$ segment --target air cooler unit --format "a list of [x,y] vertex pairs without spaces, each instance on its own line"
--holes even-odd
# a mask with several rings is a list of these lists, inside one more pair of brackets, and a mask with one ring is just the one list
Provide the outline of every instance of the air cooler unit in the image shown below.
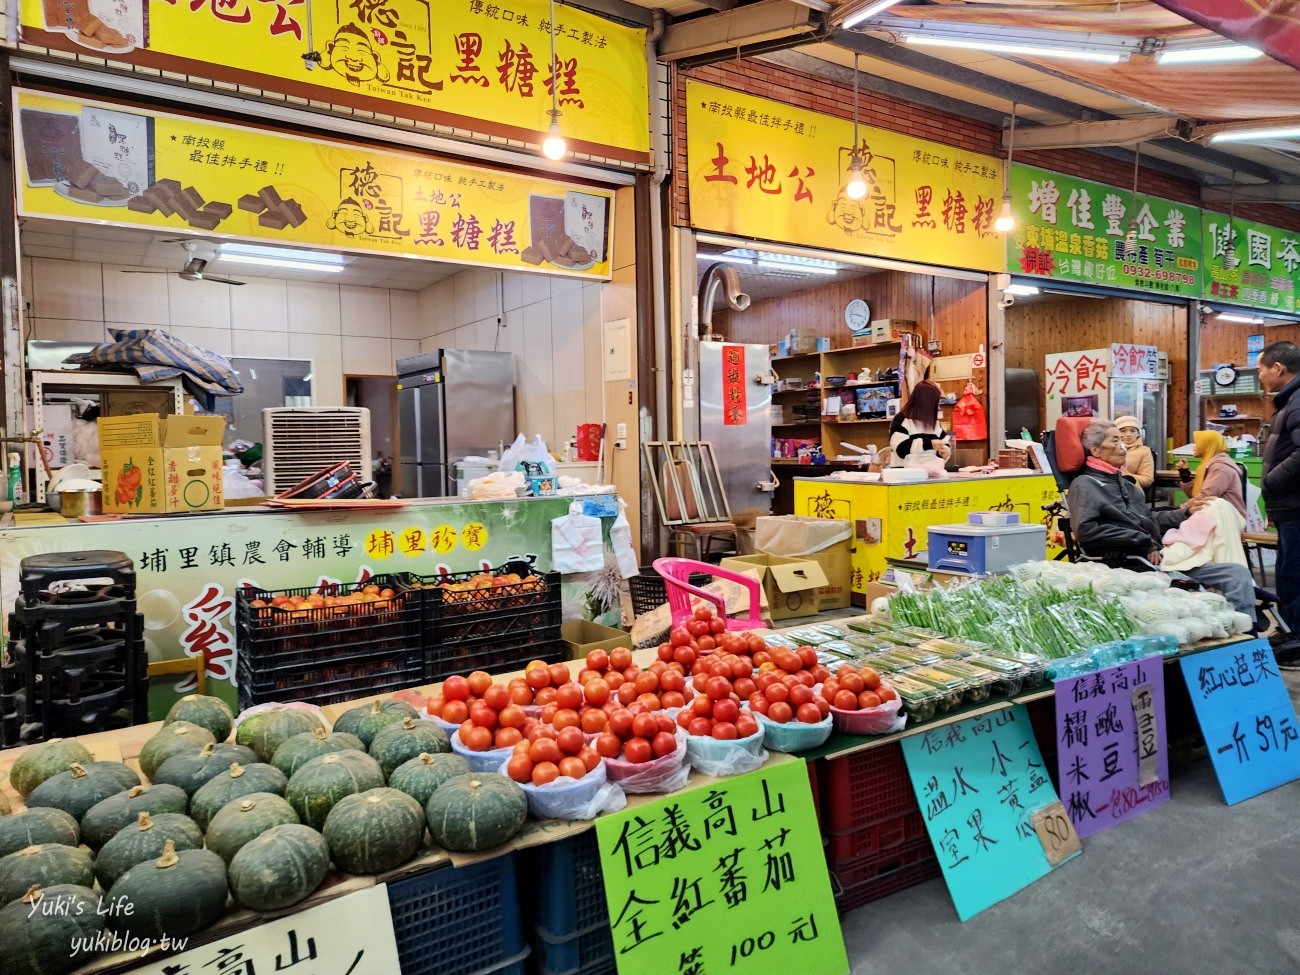
[[370,418],[368,408],[322,407],[318,408],[269,408],[263,410],[263,469],[266,493],[273,496],[292,487],[297,483],[331,465],[345,461],[363,482],[371,480],[372,464]]

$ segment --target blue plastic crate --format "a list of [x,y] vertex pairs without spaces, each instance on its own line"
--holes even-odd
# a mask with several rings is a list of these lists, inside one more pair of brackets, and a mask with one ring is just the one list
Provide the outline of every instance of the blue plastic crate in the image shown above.
[[564,939],[551,940],[539,928],[534,961],[538,975],[615,975],[617,968],[611,929],[607,919],[587,930]]
[[513,857],[508,855],[460,868],[444,867],[387,885],[402,975],[517,975],[523,974],[523,960],[530,952],[524,942]]
[[528,887],[536,893],[530,900],[528,920],[547,941],[554,942],[571,938],[597,925],[609,925],[596,833],[594,828],[567,840],[529,849],[522,869],[526,872]]

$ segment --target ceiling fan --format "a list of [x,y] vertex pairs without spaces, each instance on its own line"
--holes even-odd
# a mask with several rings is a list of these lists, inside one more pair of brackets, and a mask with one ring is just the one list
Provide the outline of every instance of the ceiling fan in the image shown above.
[[196,282],[203,281],[239,286],[243,286],[246,282],[226,277],[204,273],[210,261],[196,256],[197,242],[190,240],[169,240],[164,243],[180,243],[188,257],[184,265],[179,271],[169,271],[146,269],[119,269],[124,273],[163,274],[174,274],[183,280]]

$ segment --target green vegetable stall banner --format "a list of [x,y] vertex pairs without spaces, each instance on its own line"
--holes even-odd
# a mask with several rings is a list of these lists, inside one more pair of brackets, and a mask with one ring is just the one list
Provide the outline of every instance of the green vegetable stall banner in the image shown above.
[[[0,601],[6,620],[17,598],[22,559],[39,554],[94,550],[122,551],[135,562],[137,606],[144,619],[144,639],[150,661],[188,657],[205,659],[208,691],[235,703],[236,662],[235,593],[244,584],[268,591],[317,586],[323,582],[355,583],[382,574],[409,573],[425,576],[495,567],[515,558],[530,559],[539,571],[551,570],[551,520],[568,513],[571,497],[485,502],[415,502],[401,509],[282,512],[256,508],[220,513],[16,528],[0,531]],[[618,623],[620,575],[607,537],[613,516],[602,518],[606,547],[606,570],[562,577],[563,617]],[[159,720],[179,696],[193,691],[196,678],[154,680],[150,692],[150,716]],[[594,506],[615,500],[604,496],[583,502]]]
[[752,773],[716,780],[686,792],[635,806],[596,821],[606,896],[619,975],[699,975],[726,972],[736,975],[769,975],[774,972],[797,972],[801,975],[845,975],[849,968],[804,760],[775,761]]
[[1201,296],[1203,283],[1201,209],[1194,207],[1123,189],[1016,163],[1010,171],[1010,189],[1016,228],[1007,238],[1009,273],[1060,281],[1153,292],[1196,299]]
[[1207,273],[1204,297],[1208,300],[1231,303],[1269,311],[1290,313],[1296,311],[1296,293],[1300,278],[1300,234],[1206,210],[1203,214],[1205,261]]

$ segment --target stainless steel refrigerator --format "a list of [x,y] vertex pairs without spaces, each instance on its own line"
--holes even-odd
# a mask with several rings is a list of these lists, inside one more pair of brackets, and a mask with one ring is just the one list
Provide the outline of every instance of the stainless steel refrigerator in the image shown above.
[[769,383],[770,363],[769,346],[761,344],[742,344],[704,341],[699,344],[699,395],[700,439],[712,443],[716,449],[723,485],[732,516],[739,523],[770,514],[772,501],[771,424],[772,387]]
[[456,495],[455,465],[466,456],[482,456],[514,440],[516,433],[514,360],[510,353],[445,349],[397,360],[402,492],[409,497],[447,497]]

